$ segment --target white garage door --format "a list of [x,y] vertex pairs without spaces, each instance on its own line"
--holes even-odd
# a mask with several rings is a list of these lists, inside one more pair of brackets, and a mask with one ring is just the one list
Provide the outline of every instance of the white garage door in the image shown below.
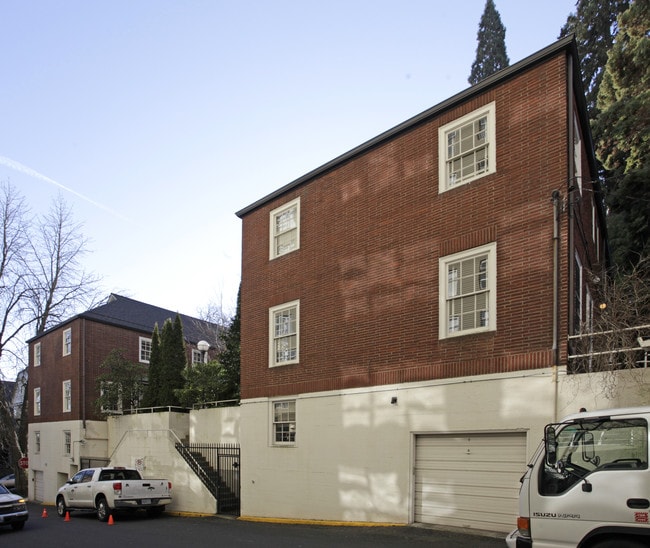
[[44,502],[44,482],[43,471],[34,471],[34,498],[35,502]]
[[415,522],[505,532],[512,530],[517,524],[519,481],[526,468],[526,433],[512,433],[479,433],[420,435],[416,437],[414,506]]

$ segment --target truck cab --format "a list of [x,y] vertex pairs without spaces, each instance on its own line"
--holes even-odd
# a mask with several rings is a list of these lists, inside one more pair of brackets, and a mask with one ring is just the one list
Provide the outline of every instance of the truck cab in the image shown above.
[[625,548],[636,548],[650,545],[650,472],[648,468],[648,420],[650,416],[650,407],[643,407],[580,413],[568,417],[557,423],[547,425],[544,430],[544,439],[522,479],[519,501],[519,516],[516,529],[505,539],[510,548],[559,548],[563,547],[600,548],[610,547]]

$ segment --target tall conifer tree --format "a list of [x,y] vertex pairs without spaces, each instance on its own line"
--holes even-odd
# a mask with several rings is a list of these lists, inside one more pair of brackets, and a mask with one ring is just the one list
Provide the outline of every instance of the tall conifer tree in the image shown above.
[[183,388],[184,382],[183,371],[187,364],[185,353],[185,345],[183,337],[182,323],[178,314],[173,322],[168,318],[164,323],[161,336],[162,359],[163,365],[161,369],[162,374],[158,393],[160,402],[158,405],[169,406],[174,406],[179,405],[177,396],[175,390]]
[[618,30],[617,17],[620,13],[626,10],[629,4],[629,0],[578,0],[576,4],[576,12],[569,15],[566,23],[560,32],[560,38],[574,33],[576,39],[581,65],[582,78],[586,97],[590,120],[593,122],[597,116],[597,98],[608,54]]
[[477,38],[476,58],[472,65],[470,75],[468,80],[471,85],[475,85],[487,77],[509,65],[509,59],[506,52],[505,37],[506,30],[501,20],[500,15],[496,8],[493,0],[487,0],[483,14],[480,20]]
[[238,399],[240,396],[240,319],[241,297],[241,286],[237,298],[236,313],[224,335],[224,349],[219,356],[219,361],[222,367],[222,376],[225,393],[222,394],[223,399]]
[[608,171],[606,184],[610,234],[615,262],[623,269],[628,270],[636,265],[641,258],[650,254],[650,41],[648,33],[650,26],[650,2],[637,0],[618,17],[618,33],[609,54],[598,96],[598,106],[600,113],[594,125],[594,131],[598,157]]
[[151,349],[148,371],[148,382],[145,391],[143,402],[143,407],[155,407],[161,405],[159,396],[162,379],[162,372],[163,364],[160,338],[158,324],[156,323],[152,334]]

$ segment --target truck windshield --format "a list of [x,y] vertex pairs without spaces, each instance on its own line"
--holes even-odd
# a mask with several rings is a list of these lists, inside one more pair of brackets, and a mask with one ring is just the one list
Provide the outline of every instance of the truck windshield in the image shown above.
[[541,471],[540,486],[540,494],[551,495],[563,493],[578,483],[589,474],[603,470],[617,471],[648,469],[648,439],[647,422],[643,419],[609,419],[603,419],[579,421],[565,425],[559,425],[556,434],[556,466],[545,465]]

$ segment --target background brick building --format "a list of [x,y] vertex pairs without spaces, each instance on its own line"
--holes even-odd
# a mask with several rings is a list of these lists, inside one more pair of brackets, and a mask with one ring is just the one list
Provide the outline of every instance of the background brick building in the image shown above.
[[[102,372],[100,366],[112,350],[120,350],[125,358],[131,362],[148,364],[151,347],[151,337],[156,323],[161,330],[166,319],[174,320],[177,313],[112,293],[104,304],[75,316],[29,341],[29,359],[27,396],[29,403],[28,449],[30,468],[30,498],[40,502],[53,500],[56,489],[81,468],[108,463],[108,435],[105,418],[95,404],[99,394],[98,379]],[[201,339],[216,347],[217,325],[180,314],[189,364],[204,358],[195,346]]]

